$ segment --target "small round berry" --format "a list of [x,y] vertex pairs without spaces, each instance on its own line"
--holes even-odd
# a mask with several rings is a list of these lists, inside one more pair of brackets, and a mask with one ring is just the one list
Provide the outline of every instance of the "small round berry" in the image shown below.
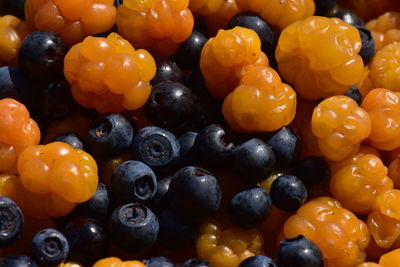
[[67,240],[63,234],[58,231],[54,229],[43,229],[34,236],[32,240],[32,256],[35,261],[42,266],[53,266],[61,263],[67,259],[69,252],[69,245]]
[[151,85],[156,85],[159,83],[168,81],[175,82],[181,82],[184,78],[183,74],[181,70],[177,64],[175,62],[168,59],[160,58],[159,58],[155,60],[156,66],[156,71],[155,75],[151,81],[150,80]]
[[307,198],[307,190],[304,184],[300,179],[295,176],[287,174],[279,176],[272,182],[270,192],[272,203],[278,208],[290,212],[295,211],[303,204],[304,204]]
[[241,262],[239,266],[237,267],[277,267],[276,263],[270,258],[266,256],[258,255],[257,256],[253,256],[248,258]]
[[4,248],[9,246],[16,242],[21,236],[24,225],[24,217],[21,210],[15,202],[7,197],[0,196],[0,224],[2,229],[0,237],[0,247]]
[[186,41],[181,44],[178,50],[174,55],[174,59],[181,68],[185,70],[192,70],[199,66],[201,52],[203,47],[207,40],[207,38],[200,31],[194,30],[190,36]]

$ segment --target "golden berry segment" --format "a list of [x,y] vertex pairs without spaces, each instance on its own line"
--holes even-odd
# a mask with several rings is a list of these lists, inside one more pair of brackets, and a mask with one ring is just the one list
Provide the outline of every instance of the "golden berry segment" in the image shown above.
[[375,42],[375,51],[378,51],[386,45],[389,44],[400,41],[400,12],[386,12],[386,13],[373,20],[369,21],[365,26],[370,30]]
[[395,249],[381,256],[380,260],[379,261],[379,266],[384,267],[400,267],[400,249]]
[[400,77],[399,73],[400,67],[400,43],[393,43],[387,45],[377,52],[373,58],[370,67],[370,76],[375,88],[384,88],[395,91],[400,91]]
[[219,9],[214,12],[209,14],[204,17],[204,20],[207,26],[208,32],[210,36],[215,36],[219,30],[225,28],[232,17],[241,12],[240,11],[238,7],[237,8],[236,0],[224,0],[222,5]]
[[206,16],[216,12],[221,9],[224,4],[225,0],[189,0],[189,9],[196,15],[202,15]]
[[109,257],[98,260],[96,263],[94,263],[93,267],[147,267],[142,262],[134,260],[124,261],[123,261],[116,257]]

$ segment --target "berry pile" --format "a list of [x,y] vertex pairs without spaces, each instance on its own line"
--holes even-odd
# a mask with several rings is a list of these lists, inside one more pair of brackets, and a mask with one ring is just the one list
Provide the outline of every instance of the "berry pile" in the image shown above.
[[400,267],[400,1],[387,0],[0,0],[0,266],[87,267]]

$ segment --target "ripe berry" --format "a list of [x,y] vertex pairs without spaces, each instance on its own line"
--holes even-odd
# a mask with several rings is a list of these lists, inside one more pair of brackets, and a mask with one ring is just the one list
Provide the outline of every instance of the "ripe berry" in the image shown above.
[[24,225],[24,217],[21,210],[18,206],[14,201],[7,197],[2,196],[0,199],[0,207],[1,211],[0,218],[0,224],[3,230],[1,231],[0,240],[0,247],[4,248],[9,246],[16,242],[21,236]]
[[32,259],[27,256],[23,255],[10,255],[12,256],[7,256],[1,259],[0,260],[0,266],[3,267],[38,267],[38,266]]
[[307,197],[307,190],[304,184],[300,179],[295,176],[287,174],[283,174],[285,175],[278,176],[272,183],[270,191],[272,202],[277,208],[290,212],[295,211],[306,201]]
[[359,105],[361,105],[362,97],[362,96],[359,89],[355,86],[351,86],[349,90],[346,92],[345,96],[347,96],[351,98]]
[[151,209],[156,212],[161,210],[165,208],[166,207],[168,202],[167,195],[169,188],[170,183],[172,179],[172,175],[162,179],[157,182],[157,189],[154,195],[148,204]]
[[211,267],[211,265],[207,262],[201,259],[195,258],[191,258],[193,259],[189,259],[182,264],[181,267]]
[[53,266],[61,263],[67,259],[69,252],[69,245],[67,240],[63,234],[58,231],[54,229],[43,229],[34,236],[32,240],[32,256],[35,261],[42,266]]
[[155,60],[156,66],[156,71],[155,75],[151,81],[149,82],[153,85],[157,85],[159,83],[168,81],[175,82],[180,82],[184,79],[183,74],[181,70],[177,64],[175,62],[168,59],[159,58]]
[[148,267],[177,267],[177,265],[170,259],[166,257],[162,256],[154,256],[156,257],[151,257],[153,258],[143,260],[143,263]]
[[241,262],[239,266],[237,267],[277,267],[277,264],[270,258],[266,256],[258,255],[257,256],[253,256],[248,258]]
[[68,144],[74,148],[84,150],[84,145],[82,139],[75,134],[71,132],[67,132],[69,133],[64,133],[57,136],[51,141],[54,142],[63,142],[67,144]]
[[368,65],[368,64],[374,55],[375,51],[375,42],[373,37],[370,31],[366,28],[360,27],[356,27],[359,31],[361,38],[362,43],[362,47],[359,53],[359,54],[362,58],[364,63],[364,65]]
[[339,18],[345,22],[346,23],[356,27],[365,27],[365,24],[363,20],[354,12],[348,9],[340,8],[334,8],[330,10],[330,11],[327,15],[330,17],[335,17]]
[[179,137],[178,141],[180,145],[180,159],[179,161],[181,166],[190,165],[191,165],[195,164],[196,160],[196,152],[194,148],[195,141],[197,137],[198,133],[192,131],[188,131],[183,134]]
[[199,66],[200,57],[202,49],[207,40],[207,38],[200,31],[194,30],[188,39],[181,44],[177,52],[175,53],[174,58],[175,62],[184,70],[191,70]]

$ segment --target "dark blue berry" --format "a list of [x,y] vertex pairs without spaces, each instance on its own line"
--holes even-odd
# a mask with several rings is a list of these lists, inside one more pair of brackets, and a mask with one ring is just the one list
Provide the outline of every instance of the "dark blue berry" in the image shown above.
[[360,51],[359,50],[359,54],[362,58],[364,63],[364,65],[369,65],[368,64],[372,58],[375,52],[375,42],[373,37],[371,33],[367,28],[363,27],[357,27],[358,30],[361,38],[362,43],[362,47]]
[[176,137],[170,132],[162,128],[154,126],[149,126],[143,128],[137,132],[133,139],[132,146],[132,154],[134,159],[143,162],[153,170],[156,174],[170,171],[177,163],[179,159],[180,146]]
[[304,184],[300,179],[295,176],[289,174],[285,174],[280,176],[273,181],[271,185],[270,194],[272,201],[273,205],[282,210],[290,212],[295,211],[306,201],[307,197],[307,190]]
[[147,267],[177,267],[177,265],[170,259],[166,257],[162,256],[158,256],[147,259],[146,259],[142,261],[146,266]]
[[162,179],[157,182],[157,189],[154,196],[153,197],[150,201],[149,204],[150,208],[154,211],[158,211],[166,207],[168,202],[167,199],[167,194],[172,177],[173,176],[169,176],[167,177]]
[[180,145],[180,165],[184,166],[186,165],[190,165],[194,163],[195,163],[195,153],[194,146],[195,140],[198,134],[197,132],[189,131],[180,136],[178,140],[178,141]]
[[201,259],[197,258],[191,258],[193,259],[189,259],[182,264],[181,267],[211,267],[211,265],[207,262]]
[[27,256],[23,255],[10,255],[12,256],[7,256],[1,259],[0,260],[0,267],[38,267],[38,266],[32,259]]
[[255,184],[264,180],[269,176],[274,168],[275,164],[275,157],[274,153],[269,145],[259,139],[253,138],[239,145],[232,149],[230,159],[230,165],[243,183],[251,185]]
[[120,164],[113,172],[111,180],[111,192],[115,200],[119,203],[124,204],[134,202],[138,202],[143,203],[148,201],[154,196],[157,189],[157,180],[155,175],[153,171],[145,164],[139,161],[132,160],[128,160]]
[[330,17],[335,17],[339,18],[345,22],[346,23],[356,27],[365,27],[365,24],[363,20],[357,14],[352,11],[348,9],[340,8],[333,8],[328,12],[327,16]]
[[247,258],[240,263],[238,267],[277,267],[277,264],[270,258],[266,256],[258,255],[256,256],[254,256]]
[[67,240],[65,236],[57,230],[53,229],[43,229],[34,236],[32,240],[32,258],[41,266],[54,266],[59,264],[66,260],[68,256],[69,252],[69,245]]
[[71,132],[67,132],[69,133],[64,133],[57,136],[51,141],[56,142],[63,142],[68,144],[77,149],[84,149],[84,147],[82,139],[75,134]]
[[324,261],[323,256],[319,247],[311,241],[301,235],[297,237],[290,239],[284,239],[280,241],[280,245],[278,249],[277,262],[279,267],[294,267],[292,266],[301,267],[324,267]]
[[0,199],[0,248],[4,248],[9,246],[16,242],[20,237],[22,233],[24,225],[24,218],[22,212],[16,203],[12,200],[6,197],[1,196]]
[[97,157],[110,158],[127,152],[130,148],[132,141],[134,133],[133,128],[131,124],[125,117],[120,114],[114,113],[102,115],[95,120],[92,124],[89,130],[87,138],[87,143],[91,152]]
[[301,149],[300,140],[298,136],[288,127],[283,127],[268,140],[267,144],[271,146],[271,147],[274,152],[276,160],[275,165],[276,170],[285,170],[290,168],[299,160],[300,156]]
[[272,208],[272,204],[271,199],[267,191],[262,188],[258,187],[252,187],[244,190],[236,194],[230,201],[228,205],[228,213],[231,220],[236,226],[243,228],[253,228],[257,226],[266,220],[269,216]]
[[112,214],[109,226],[109,230],[112,240],[117,246],[126,251],[132,253],[140,253],[149,249],[156,241],[159,229],[159,224],[157,219],[153,212],[144,205],[137,203],[133,203],[118,207]]
[[361,93],[360,93],[359,89],[355,86],[351,86],[349,90],[347,91],[345,95],[351,98],[355,101],[356,101],[358,105],[361,105],[362,99]]
[[181,70],[176,63],[168,59],[160,58],[159,58],[155,60],[156,64],[156,73],[153,79],[150,81],[151,85],[155,85],[161,82],[170,81],[175,82],[179,82],[183,81],[184,77],[182,72]]
[[0,13],[4,15],[8,14],[9,15],[13,15],[21,19],[21,20],[25,20],[24,9],[25,4],[25,0],[3,0],[1,1],[0,2]]
[[122,1],[123,0],[114,0],[114,6],[117,8],[121,5]]
[[212,97],[205,83],[205,81],[200,69],[201,68],[195,68],[191,73],[186,76],[185,81],[186,86],[193,92],[198,95],[200,95],[212,98]]
[[189,38],[184,42],[180,46],[177,52],[175,53],[174,58],[175,62],[184,70],[191,70],[195,68],[199,65],[200,57],[203,47],[207,40],[204,34],[197,30],[193,30],[193,31]]
[[196,221],[205,219],[207,218],[219,209],[221,198],[221,190],[218,181],[213,174],[208,171],[207,170],[192,166],[188,166],[181,169],[174,174],[169,187],[168,196],[169,203],[172,209],[178,214],[187,219]]
[[336,0],[314,0],[315,6],[315,15],[320,16],[325,16],[328,12],[330,10],[335,6],[336,2]]

